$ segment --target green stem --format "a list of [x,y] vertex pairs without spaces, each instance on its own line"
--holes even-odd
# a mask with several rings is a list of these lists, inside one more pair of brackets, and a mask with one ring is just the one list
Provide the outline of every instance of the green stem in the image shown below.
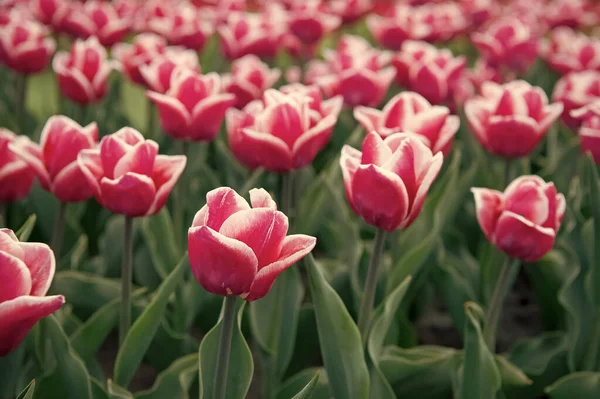
[[376,233],[372,256],[369,266],[362,299],[359,312],[358,327],[364,342],[366,339],[367,333],[371,318],[374,302],[380,263],[385,243],[386,233],[384,229],[378,229]]
[[511,166],[512,164],[511,159],[507,158],[505,159],[504,172],[504,188],[506,188],[510,182],[511,176]]
[[496,341],[496,333],[502,310],[502,305],[504,300],[512,285],[520,266],[520,261],[511,259],[507,257],[503,265],[499,275],[491,298],[487,310],[484,321],[484,329],[483,334],[486,343],[491,352],[495,353]]
[[[186,238],[185,219],[186,190],[187,186],[185,171],[184,170],[179,179],[175,188],[175,206],[173,212],[174,225],[178,243],[181,248],[185,247]],[[177,140],[176,144],[178,148],[178,153],[187,156],[189,148],[189,142],[182,140]]]
[[126,216],[125,221],[123,259],[121,277],[122,288],[121,289],[121,301],[119,333],[119,343],[122,345],[126,337],[131,324],[131,301],[132,279],[132,263],[133,241],[133,218]]
[[236,311],[236,296],[226,296],[224,300],[224,310],[218,354],[216,366],[214,390],[213,399],[223,399],[226,397],[226,393],[230,355]]
[[593,322],[591,333],[589,336],[587,349],[584,356],[582,364],[582,371],[597,371],[598,350],[600,346],[600,311],[596,310]]
[[248,178],[244,184],[240,189],[238,193],[243,196],[247,195],[250,190],[255,187],[259,179],[261,178],[265,171],[263,168],[256,168]]
[[7,212],[8,204],[7,204],[0,202],[0,227],[8,227],[8,221]]
[[17,125],[20,134],[26,134],[25,129],[25,117],[26,113],[25,109],[27,84],[26,79],[26,75],[18,74],[15,82],[16,86],[16,99],[15,97],[16,111]]
[[282,175],[281,198],[280,209],[283,213],[287,215],[291,221],[293,215],[291,215],[292,211],[293,182],[293,172],[289,172]]
[[146,137],[152,139],[156,139],[155,135],[155,131],[156,107],[152,100],[147,99],[147,112]]
[[66,202],[60,202],[59,207],[54,226],[52,235],[51,246],[57,260],[59,260],[62,247],[63,238],[64,234],[64,228],[66,216],[67,204]]

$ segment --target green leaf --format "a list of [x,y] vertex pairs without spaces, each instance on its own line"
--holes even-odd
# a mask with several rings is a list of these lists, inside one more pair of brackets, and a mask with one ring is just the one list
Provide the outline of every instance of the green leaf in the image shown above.
[[337,399],[367,399],[369,392],[369,375],[362,347],[362,341],[358,329],[339,296],[327,282],[315,263],[313,257],[309,254],[305,259],[312,299],[314,305],[322,355],[332,391]]
[[312,398],[313,394],[317,388],[319,379],[320,377],[320,373],[318,370],[317,372],[313,378],[307,385],[305,388],[292,398],[293,399],[308,399]]
[[593,234],[590,235],[594,238],[592,247],[593,249],[593,257],[589,274],[588,286],[590,298],[596,307],[600,309],[600,179],[597,167],[592,158],[588,154],[585,161],[587,179],[587,183],[590,193],[590,198],[589,202],[592,210],[593,222]]
[[[232,339],[228,377],[228,382],[226,396],[227,399],[245,399],[252,380],[254,370],[254,366],[251,351],[241,331],[241,321],[245,303],[241,307],[238,313],[238,321],[234,330]],[[221,317],[215,327],[208,332],[201,342],[199,350],[199,355],[200,399],[208,399],[213,398],[215,373],[215,366],[217,361],[223,318]]]
[[121,90],[120,101],[121,111],[128,120],[131,126],[142,132],[146,131],[148,122],[147,123],[148,113],[148,103],[150,100],[146,99],[144,89],[140,86],[135,85],[127,79],[123,79],[120,84]]
[[484,340],[481,325],[483,318],[483,311],[475,302],[467,302],[465,305],[465,312],[467,317],[465,329],[465,338],[464,361],[462,373],[461,397],[465,399],[480,398],[495,398],[497,393],[500,389],[502,380],[493,355],[488,348]]
[[27,242],[32,232],[36,222],[37,218],[36,214],[32,214],[21,227],[16,233],[16,235],[21,242]]
[[58,105],[60,105],[58,88],[56,78],[52,70],[49,68],[40,73],[28,75],[27,80],[26,107],[27,111],[40,123],[44,123],[50,117],[60,113]]
[[22,344],[12,352],[5,356],[0,358],[0,380],[2,383],[2,389],[0,389],[0,399],[13,399],[19,385],[18,382],[25,364],[25,353],[26,345]]
[[16,399],[32,399],[35,391],[36,381],[32,380],[27,386],[18,396]]
[[298,319],[304,293],[304,289],[298,268],[294,267],[287,270],[279,276],[268,294],[260,300],[250,303],[250,324],[253,336],[267,355],[271,373],[279,380],[283,377],[292,356],[297,333]]
[[600,373],[596,372],[576,372],[566,376],[557,381],[546,389],[546,394],[552,399],[596,399],[600,397]]
[[294,395],[302,390],[314,380],[316,372],[321,376],[316,383],[315,389],[312,393],[312,399],[330,399],[332,396],[328,384],[328,379],[325,370],[321,368],[307,368],[287,379],[282,385],[276,395],[276,399],[286,399],[293,398]]
[[418,245],[413,247],[403,256],[395,264],[387,280],[387,286],[386,291],[391,292],[397,287],[409,276],[415,276],[428,259],[433,252],[437,245],[439,235],[437,231],[431,231]]
[[503,391],[505,389],[512,389],[516,387],[523,387],[528,386],[532,384],[532,382],[523,371],[513,364],[505,357],[501,355],[494,355],[496,365],[501,377]]
[[198,354],[195,353],[176,360],[171,366],[159,374],[152,388],[148,390],[135,394],[135,399],[161,399],[165,398],[176,399],[189,399],[188,392],[193,382],[197,377],[198,373]]
[[112,380],[108,380],[107,387],[108,395],[109,399],[134,399],[132,394],[129,391],[113,382]]
[[159,213],[154,216],[143,218],[141,225],[141,229],[147,245],[150,251],[152,259],[155,269],[163,280],[172,270],[172,266],[176,265],[181,255],[177,243],[172,220],[168,210],[165,206]]
[[140,316],[133,324],[126,337],[120,349],[115,363],[114,374],[114,380],[120,385],[125,387],[128,386],[143,358],[160,324],[170,297],[173,293],[182,279],[187,268],[187,252],[175,268],[158,289],[155,296]]

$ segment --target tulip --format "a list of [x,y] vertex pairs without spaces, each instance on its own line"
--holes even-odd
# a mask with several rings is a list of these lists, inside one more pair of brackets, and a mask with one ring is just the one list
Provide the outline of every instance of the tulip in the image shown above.
[[597,22],[597,17],[594,16],[588,0],[556,0],[547,4],[544,11],[545,18],[548,24],[551,29],[562,26],[573,28],[576,28],[587,25],[592,25]]
[[458,117],[450,114],[450,110],[442,106],[433,106],[421,95],[411,92],[403,92],[392,98],[381,111],[377,109],[358,106],[354,110],[354,117],[367,132],[377,132],[383,139],[397,132],[410,132],[422,136],[428,146],[434,153],[441,152],[446,156],[449,152],[455,135],[459,127],[460,121]]
[[336,15],[342,18],[342,22],[346,24],[354,22],[370,12],[373,7],[373,0],[330,0],[328,3],[328,10],[331,14]]
[[186,3],[182,3],[173,7],[169,13],[162,17],[151,19],[148,24],[149,28],[167,39],[170,44],[183,46],[192,50],[201,51],[204,47],[208,38],[213,32],[212,26],[206,21],[201,20],[199,13],[193,5]]
[[463,14],[467,16],[471,23],[472,28],[477,28],[483,25],[490,20],[497,14],[499,10],[496,3],[492,0],[461,0],[459,3],[463,11]]
[[288,22],[290,32],[302,43],[307,46],[316,45],[325,36],[330,32],[334,30],[340,25],[341,21],[339,17],[330,14],[323,11],[323,4],[322,0],[309,0],[303,3],[300,2],[295,4],[290,11],[290,19]]
[[404,42],[408,40],[420,40],[429,35],[431,30],[430,25],[415,23],[412,14],[415,8],[402,4],[397,4],[389,15],[383,16],[372,14],[367,17],[366,22],[369,29],[376,41],[386,48],[392,50],[397,51],[401,49]]
[[84,105],[101,100],[107,90],[107,80],[111,71],[115,66],[113,62],[107,60],[107,56],[105,48],[101,46],[96,37],[91,37],[86,40],[77,40],[73,45],[70,52],[58,52],[54,58],[53,63],[53,68],[58,78],[59,86],[61,93],[73,101]]
[[579,131],[580,145],[584,152],[590,152],[592,155],[596,164],[600,165],[600,99],[582,108],[570,112],[572,117],[583,121]]
[[0,351],[0,357],[6,356],[20,345],[26,336],[39,320],[59,310],[66,300],[62,295],[46,296],[55,272],[55,258],[49,247],[45,244],[20,242],[12,231],[8,229],[0,229],[0,279],[2,286],[0,290]]
[[122,68],[122,72],[133,82],[140,85],[145,85],[146,82],[139,69],[144,65],[147,65],[164,53],[167,46],[167,43],[165,39],[157,35],[149,33],[144,33],[135,37],[132,44],[120,43],[116,44],[113,48],[114,57],[120,62]]
[[46,25],[52,26],[55,30],[60,31],[62,28],[63,19],[67,16],[70,11],[70,4],[64,0],[32,0],[31,5],[32,11],[38,21]]
[[298,91],[287,94],[271,89],[265,92],[263,100],[251,102],[241,111],[233,109],[228,111],[226,120],[229,143],[232,151],[239,161],[250,168],[262,167],[273,172],[286,172],[304,167],[311,163],[317,154],[328,142],[340,111],[340,98],[326,104],[321,103],[321,114],[314,112],[308,104],[315,99]]
[[179,67],[193,72],[200,73],[201,69],[199,63],[197,53],[191,50],[171,46],[164,49],[164,53],[160,55],[156,55],[154,59],[148,64],[140,65],[139,72],[144,79],[147,86],[153,91],[162,94],[166,93],[170,89],[173,72]]
[[166,133],[174,138],[179,139],[197,141],[212,141],[217,134],[227,109],[235,103],[235,95],[228,93],[223,93],[221,89],[221,83],[219,75],[215,73],[210,73],[206,75],[201,75],[186,69],[176,68],[171,79],[171,86],[165,94],[149,91],[146,94],[149,99],[156,103],[159,113],[161,126]]
[[117,12],[114,6],[109,2],[98,0],[90,0],[83,5],[73,9],[64,20],[62,24],[65,31],[70,35],[81,38],[87,38],[95,35],[103,46],[111,46],[118,42],[120,42],[131,27],[131,20],[128,18],[122,18]]
[[563,104],[564,110],[562,116],[563,122],[573,129],[577,128],[582,122],[571,117],[570,112],[600,99],[600,71],[582,71],[584,72],[571,73],[562,77],[555,85],[552,95],[552,99]]
[[28,163],[24,161],[10,150],[9,146],[17,140],[17,136],[12,132],[7,129],[0,128],[0,206],[6,203],[21,200],[27,196],[31,188],[36,175],[35,171],[31,167]]
[[0,60],[10,68],[22,74],[38,73],[44,69],[48,63],[55,49],[55,42],[50,38],[46,38],[47,30],[41,25],[32,21],[16,21],[0,28]]
[[581,33],[575,32],[569,28],[563,27],[553,30],[550,34],[550,40],[544,43],[541,49],[541,53],[551,68],[562,74],[590,70],[596,70],[600,71],[600,40],[589,37]]
[[429,42],[443,41],[451,39],[467,30],[468,23],[460,6],[451,2],[436,4],[427,3],[416,8],[413,13],[413,24],[418,25],[427,26],[429,29],[422,29],[427,32],[423,39]]
[[527,82],[519,80],[502,85],[488,82],[482,86],[482,95],[468,100],[465,105],[465,114],[471,129],[486,151],[496,155],[508,158],[517,158],[529,155],[546,134],[549,128],[561,114],[563,107],[560,103],[548,104],[547,96],[541,88],[532,86]]
[[226,91],[235,95],[236,100],[235,107],[241,109],[250,102],[261,98],[265,90],[272,87],[280,78],[281,72],[278,68],[271,69],[256,56],[252,55],[247,55],[232,62],[231,74],[223,76],[223,85]]

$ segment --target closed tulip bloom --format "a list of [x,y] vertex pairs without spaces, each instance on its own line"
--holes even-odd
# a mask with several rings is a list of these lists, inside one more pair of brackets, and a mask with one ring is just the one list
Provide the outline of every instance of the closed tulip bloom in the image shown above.
[[61,93],[73,101],[83,105],[96,102],[102,99],[107,90],[107,81],[110,73],[115,67],[114,62],[107,60],[107,56],[105,48],[99,43],[96,37],[91,37],[86,40],[76,40],[72,47],[70,52],[58,52],[53,60],[53,68],[57,76]]
[[290,18],[288,22],[289,30],[299,41],[305,45],[315,45],[325,36],[332,31],[339,27],[341,23],[341,19],[334,15],[324,12],[323,0],[309,0],[305,2],[299,2],[293,5],[290,11]]
[[473,188],[478,222],[486,237],[493,245],[513,258],[519,259],[526,262],[534,262],[539,260],[552,249],[565,212],[566,204],[564,196],[558,193],[553,183],[546,183],[540,176],[520,176],[510,184],[503,193],[498,191],[485,188]]
[[550,67],[558,72],[562,74],[590,70],[600,70],[600,40],[586,36],[585,34],[579,33],[565,27],[561,27],[553,30],[550,34],[550,39],[544,43],[541,49],[541,53]]
[[182,3],[175,6],[163,17],[151,19],[148,24],[149,28],[167,39],[170,44],[183,46],[200,52],[204,47],[208,38],[213,32],[213,28],[208,22],[201,19],[199,11],[192,5],[188,3]]
[[0,128],[0,203],[6,203],[20,200],[26,197],[29,193],[36,175],[35,171],[31,168],[29,164],[16,155],[9,147],[18,138],[15,134],[7,129]]
[[45,37],[48,32],[44,26],[32,21],[19,21],[0,27],[0,61],[10,68],[20,73],[25,74],[37,73],[43,70],[48,63],[55,49],[55,43],[53,39]]
[[278,275],[308,254],[315,247],[316,238],[299,234],[286,236],[288,229],[288,217],[277,209],[276,204],[265,190],[254,189],[250,191],[251,206],[231,188],[221,187],[207,193],[207,203],[196,215],[188,233],[188,246],[191,269],[196,279],[209,293],[226,296],[231,295],[241,297],[247,301],[253,301],[264,297],[269,291]]
[[552,99],[563,104],[564,109],[562,115],[562,121],[574,130],[581,125],[581,120],[575,119],[570,115],[571,111],[575,110],[600,99],[600,71],[582,71],[584,72],[571,73],[562,77],[555,85],[552,95]]
[[31,5],[32,11],[38,21],[46,25],[50,25],[56,30],[61,30],[63,21],[70,11],[70,4],[64,0],[32,0]]
[[241,109],[250,102],[261,98],[265,90],[272,87],[280,78],[281,72],[278,68],[270,69],[268,65],[264,63],[256,55],[247,55],[232,62],[231,73],[223,76],[223,85],[226,91],[235,95],[236,100],[235,107]]
[[416,93],[410,92],[402,92],[391,99],[382,110],[364,107],[355,107],[354,116],[367,132],[376,131],[383,139],[397,132],[410,132],[422,136],[433,153],[442,152],[445,156],[449,152],[455,135],[459,127],[460,121],[458,116],[450,115],[450,111],[447,107],[439,106],[433,106],[423,97]]
[[82,127],[72,120],[64,116],[53,116],[46,123],[42,131],[39,145],[34,143],[25,136],[20,137],[8,147],[34,170],[43,188],[56,196],[62,202],[77,202],[84,201],[92,197],[93,193],[77,161],[78,154],[83,150],[93,148],[98,142],[98,129],[96,123],[92,123],[86,127]]
[[468,100],[465,105],[465,114],[472,131],[485,149],[492,154],[509,158],[517,158],[529,155],[546,134],[550,127],[560,115],[563,109],[562,104],[558,103],[548,104],[548,99],[545,93],[541,88],[532,86],[527,82],[519,80],[502,85],[488,82],[482,86],[482,95]]
[[433,155],[431,150],[421,140],[420,136],[402,133],[392,134],[383,140],[376,132],[371,132],[366,137],[363,143],[361,152],[347,145],[343,147],[340,160],[347,197],[352,208],[366,223],[389,232],[409,227],[420,213],[428,190],[442,168],[443,156],[441,152]]
[[195,141],[212,141],[218,132],[227,109],[235,103],[235,96],[230,93],[223,93],[219,75],[215,73],[203,75],[194,72],[187,69],[177,68],[173,73],[171,80],[171,88],[164,94],[150,91],[146,93],[147,97],[156,103],[159,113],[161,126],[166,133],[174,138]]
[[311,163],[319,151],[323,149],[329,140],[340,110],[334,106],[322,108],[327,109],[328,113],[318,114],[310,108],[312,98],[299,92],[285,94],[269,88],[265,93],[263,101],[253,101],[240,111],[233,109],[227,112],[227,129],[230,147],[238,160],[250,168],[262,167],[273,172],[286,172],[304,167]]
[[141,66],[150,64],[150,63],[165,52],[167,45],[166,39],[154,34],[148,33],[144,33],[135,37],[132,44],[124,43],[119,43],[114,46],[112,50],[115,58],[121,63],[121,71],[133,82],[140,85],[145,85],[146,82],[140,71]]
[[310,120],[310,126],[313,127],[323,119],[332,114],[337,119],[343,107],[343,98],[339,95],[325,100],[318,86],[314,85],[292,84],[288,84],[280,88],[281,93],[288,95],[299,95],[308,97]]
[[11,229],[0,229],[0,327],[0,358],[7,355],[18,347],[38,321],[60,309],[66,300],[62,295],[46,296],[55,272],[55,258],[53,253],[47,245],[40,243],[30,243],[20,242]]
[[592,155],[596,164],[600,165],[600,100],[598,100],[582,108],[571,111],[571,116],[576,119],[581,120],[582,124],[578,131],[581,147],[584,152],[591,152]]
[[152,91],[164,94],[170,89],[172,76],[177,67],[189,70],[200,74],[201,70],[199,63],[197,53],[194,51],[175,46],[171,46],[164,49],[164,53],[156,56],[149,64],[140,65],[139,72],[144,79],[146,84]]
[[415,23],[413,17],[414,8],[404,4],[396,4],[389,15],[382,16],[374,14],[369,15],[366,20],[367,25],[375,40],[384,47],[391,50],[397,51],[401,49],[404,42],[408,40],[420,40],[429,35],[431,30],[430,25]]
[[131,27],[131,20],[120,16],[112,3],[98,0],[91,0],[74,9],[69,14],[64,20],[62,24],[64,30],[71,35],[80,38],[87,38],[95,35],[103,46],[111,46],[123,39]]
[[112,212],[132,217],[152,215],[158,213],[166,202],[169,194],[185,168],[186,156],[174,156],[158,155],[158,144],[151,140],[145,140],[143,136],[133,128],[126,127],[113,134],[103,137],[99,147],[81,152],[78,157],[78,162],[98,202]]

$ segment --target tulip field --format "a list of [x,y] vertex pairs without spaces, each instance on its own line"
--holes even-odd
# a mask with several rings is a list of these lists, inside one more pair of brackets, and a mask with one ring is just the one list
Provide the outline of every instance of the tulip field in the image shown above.
[[600,1],[589,0],[0,0],[0,399],[599,399],[600,393]]

